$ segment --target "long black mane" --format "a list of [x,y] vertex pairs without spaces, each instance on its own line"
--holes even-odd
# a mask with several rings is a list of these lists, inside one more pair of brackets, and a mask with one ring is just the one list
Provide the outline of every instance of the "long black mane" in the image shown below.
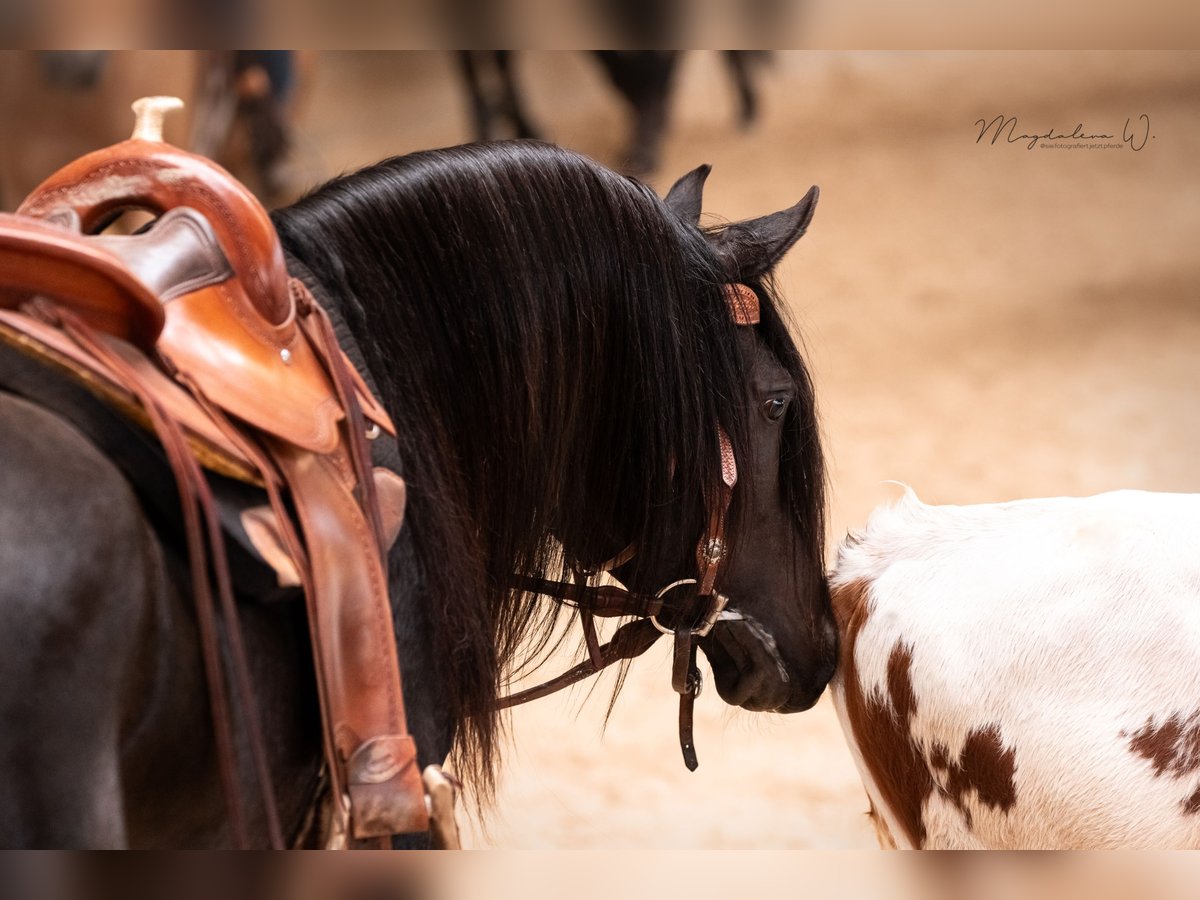
[[[499,723],[491,705],[523,646],[543,647],[554,627],[553,608],[509,587],[511,573],[564,578],[569,560],[595,564],[633,541],[648,569],[688,557],[703,526],[702,487],[719,485],[718,427],[725,427],[741,459],[747,438],[744,367],[721,293],[724,276],[701,232],[674,216],[651,190],[569,151],[535,142],[503,142],[424,152],[390,160],[333,181],[274,217],[286,249],[308,267],[332,297],[360,345],[397,428],[409,492],[409,525],[429,595],[435,652],[455,677],[444,687],[451,713],[459,723],[460,763],[486,795],[491,783]],[[823,570],[823,474],[809,378],[767,286],[761,284],[764,339],[794,376],[801,394],[787,424],[785,482],[818,579]]]

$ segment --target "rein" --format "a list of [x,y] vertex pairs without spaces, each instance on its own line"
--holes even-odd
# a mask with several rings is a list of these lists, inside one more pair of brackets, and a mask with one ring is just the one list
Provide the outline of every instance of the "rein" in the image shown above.
[[[706,636],[719,621],[740,618],[739,614],[725,610],[729,599],[714,588],[727,554],[726,521],[739,474],[731,442],[723,428],[718,428],[722,483],[715,498],[706,497],[710,520],[696,548],[697,577],[674,580],[652,595],[635,593],[617,585],[591,585],[591,577],[614,569],[632,559],[637,550],[632,544],[612,559],[589,571],[576,569],[570,582],[514,575],[511,585],[531,594],[543,596],[578,610],[589,658],[556,677],[531,688],[497,699],[496,709],[506,709],[545,697],[587,678],[620,661],[638,658],[666,634],[673,637],[672,687],[680,698],[678,725],[681,750],[686,767],[693,772],[699,765],[693,737],[694,704],[703,687],[702,676],[697,664],[697,640]],[[698,622],[695,627],[667,627],[658,619],[667,607],[664,599],[676,589],[696,585],[695,604],[705,603],[703,614],[680,620]],[[726,285],[725,300],[732,321],[739,326],[752,327],[760,321],[759,300],[752,290],[743,284]],[[608,642],[600,645],[595,624],[595,617],[631,617],[635,620],[619,627]]]

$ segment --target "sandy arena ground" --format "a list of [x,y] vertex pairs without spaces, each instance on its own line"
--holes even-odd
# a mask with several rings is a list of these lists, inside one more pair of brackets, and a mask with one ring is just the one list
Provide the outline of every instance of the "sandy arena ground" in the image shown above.
[[[780,269],[780,282],[804,339],[820,396],[832,487],[831,545],[897,491],[885,479],[907,481],[927,502],[966,503],[1133,488],[1200,491],[1200,257],[1200,56],[1157,54],[785,54],[763,78],[763,121],[751,132],[735,129],[733,95],[714,53],[695,52],[684,62],[658,188],[701,162],[713,163],[705,210],[733,220],[790,206],[814,182],[823,193],[813,228]],[[730,710],[710,690],[698,702],[696,730],[701,768],[688,774],[678,756],[666,644],[634,666],[612,719],[603,727],[607,679],[587,703],[585,690],[518,710],[497,808],[484,829],[472,822],[472,845],[517,848],[869,848],[875,845],[862,790],[829,703],[799,716],[780,717]],[[448,55],[329,55],[318,60],[297,158],[305,178],[314,181],[387,155],[466,140],[466,112]],[[552,138],[611,164],[619,161],[626,129],[621,107],[590,60],[577,53],[529,52],[519,58],[532,112]],[[1149,116],[1151,137],[1145,149],[1036,149],[975,143],[978,117],[1018,115],[1022,129],[1121,133],[1127,117]]]

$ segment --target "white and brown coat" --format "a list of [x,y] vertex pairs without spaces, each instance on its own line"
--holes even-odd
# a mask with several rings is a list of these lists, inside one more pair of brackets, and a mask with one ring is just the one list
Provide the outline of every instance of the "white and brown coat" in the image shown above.
[[863,532],[844,541],[833,581],[834,605],[842,640],[842,658],[831,691],[866,789],[882,844],[904,847],[975,848],[1200,847],[1200,497],[1123,491],[1084,499],[1049,499],[965,507],[926,506],[910,492],[896,505],[876,510]]

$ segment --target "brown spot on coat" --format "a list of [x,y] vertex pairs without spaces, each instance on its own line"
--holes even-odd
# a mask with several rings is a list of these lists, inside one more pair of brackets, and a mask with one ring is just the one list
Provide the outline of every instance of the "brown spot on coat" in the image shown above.
[[949,760],[946,746],[935,742],[930,749],[929,757],[931,765],[946,772],[944,778],[937,778],[942,793],[955,804],[964,817],[969,827],[973,825],[971,813],[965,802],[972,790],[981,804],[1006,812],[1016,803],[1015,776],[1015,754],[1012,749],[1004,747],[999,730],[995,725],[970,731],[957,760]]
[[1169,773],[1177,777],[1190,774],[1200,769],[1200,711],[1185,718],[1179,714],[1173,715],[1162,724],[1155,726],[1153,718],[1148,719],[1146,725],[1130,737],[1130,750],[1153,763],[1156,777]]
[[1193,815],[1200,814],[1200,788],[1198,788],[1191,796],[1184,801],[1183,806],[1185,814]]
[[936,791],[956,805],[971,828],[973,822],[965,800],[972,792],[988,807],[1008,812],[1016,802],[1014,750],[1004,747],[998,726],[990,725],[970,731],[961,752],[952,760],[946,746],[935,741],[926,751],[912,738],[911,725],[918,708],[911,678],[912,650],[900,641],[893,649],[888,661],[886,696],[864,696],[855,665],[856,642],[869,616],[869,583],[858,581],[836,588],[831,598],[843,648],[840,661],[840,677],[850,728],[872,780],[913,846],[923,847],[927,834],[922,814],[925,800]]
[[[1148,719],[1146,725],[1131,735],[1126,732],[1122,735],[1130,738],[1130,751],[1151,762],[1156,778],[1168,774],[1178,778],[1200,771],[1200,711],[1186,717],[1177,713],[1160,725],[1155,725],[1153,718]],[[1182,802],[1183,812],[1189,815],[1200,815],[1200,788]]]

